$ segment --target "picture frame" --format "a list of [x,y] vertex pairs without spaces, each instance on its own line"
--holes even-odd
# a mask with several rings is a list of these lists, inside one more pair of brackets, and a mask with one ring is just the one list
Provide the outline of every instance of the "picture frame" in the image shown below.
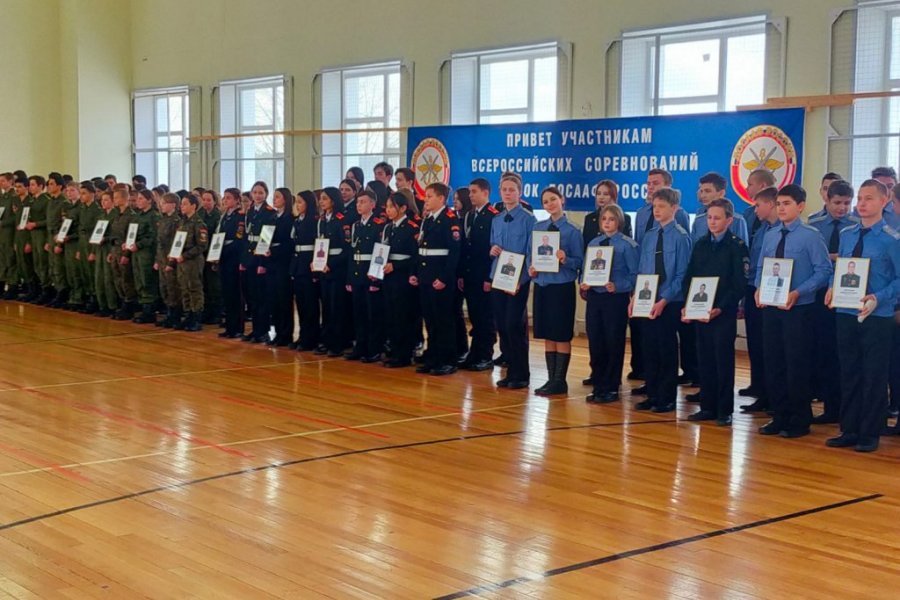
[[585,259],[583,267],[582,283],[595,287],[599,287],[607,285],[610,280],[614,250],[614,246],[589,246],[585,254]]
[[207,257],[207,262],[217,262],[220,260],[223,249],[224,248],[225,232],[214,233],[211,238],[209,251]]
[[691,280],[685,301],[684,310],[685,319],[690,320],[708,320],[714,304],[717,288],[719,281],[719,277],[694,277]]
[[261,227],[260,238],[254,250],[254,255],[259,256],[263,256],[269,253],[275,230],[275,225],[265,225]]
[[17,227],[18,230],[25,230],[30,216],[31,206],[24,206],[21,213],[19,223]]
[[832,290],[831,307],[836,308],[861,309],[863,305],[863,299],[866,295],[870,265],[870,259],[859,257],[838,257],[835,262],[834,275]]
[[555,231],[533,230],[532,235],[531,260],[531,266],[538,272],[555,273],[559,272],[560,265],[557,253],[560,248],[561,238],[559,231]]
[[136,239],[138,233],[139,225],[138,223],[130,223],[127,230],[125,244],[125,248],[130,248],[135,245]]
[[314,246],[314,250],[311,270],[315,272],[324,272],[327,264],[330,248],[330,239],[326,238],[316,238]]
[[97,220],[95,227],[89,240],[89,244],[100,244],[102,241],[109,224],[110,220]]
[[512,295],[517,293],[526,255],[503,250],[497,259],[495,272],[492,281],[492,288],[498,290],[503,291]]
[[172,246],[169,253],[169,258],[176,260],[181,257],[187,237],[187,231],[177,231],[174,237]]
[[639,274],[637,276],[631,316],[635,318],[649,318],[657,299],[659,280],[659,274]]
[[64,243],[73,222],[72,218],[65,218],[61,224],[60,229],[56,236],[55,241],[58,243]]
[[764,306],[785,307],[790,290],[793,265],[793,259],[765,257],[763,261],[762,273],[759,291],[760,304]]
[[390,250],[389,244],[375,243],[373,247],[372,256],[368,271],[368,276],[378,280],[384,280],[384,266],[389,262]]

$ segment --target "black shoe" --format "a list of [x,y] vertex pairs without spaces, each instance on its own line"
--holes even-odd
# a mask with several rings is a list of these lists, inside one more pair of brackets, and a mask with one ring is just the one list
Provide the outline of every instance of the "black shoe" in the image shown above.
[[410,360],[405,361],[398,359],[390,359],[384,363],[384,367],[389,368],[402,368],[410,366],[412,364]]
[[857,445],[858,441],[858,437],[856,434],[842,433],[841,435],[827,439],[825,443],[827,447],[838,448],[852,447]]
[[452,374],[457,372],[457,367],[453,365],[442,365],[442,366],[434,368],[430,371],[431,375],[439,376],[443,376]]
[[790,439],[802,437],[807,436],[810,432],[809,427],[797,427],[793,428],[789,428],[782,431],[779,434],[781,437]]
[[339,357],[343,355],[343,352],[334,350],[336,351],[329,350],[328,352],[327,350],[326,356],[330,358],[335,358]]
[[632,396],[641,395],[647,395],[648,391],[647,392],[647,387],[646,385],[642,385],[631,389],[631,394]]
[[509,380],[506,378],[502,378],[496,382],[497,387],[503,388],[507,388],[509,384]]
[[686,386],[690,387],[693,386],[693,379],[686,375],[682,373],[677,379],[677,384],[682,386]]
[[643,374],[632,371],[626,377],[627,380],[643,380],[645,379]]
[[695,403],[700,402],[700,394],[701,393],[697,392],[696,393],[686,394],[685,396],[685,400],[686,402]]
[[546,389],[550,387],[552,383],[549,379],[546,383],[540,386],[533,391],[537,395],[544,395],[546,390]]
[[900,414],[900,409],[894,408],[889,408],[888,411],[888,418],[897,418]]
[[781,433],[781,431],[785,429],[781,424],[773,420],[758,428],[758,432],[763,435],[777,435]]
[[506,386],[509,389],[524,389],[529,387],[529,382],[526,380],[509,380]]
[[674,411],[676,408],[676,403],[667,403],[669,404],[664,404],[657,406],[652,409],[652,412],[657,413],[666,413]]
[[327,355],[328,352],[327,348],[326,348],[322,346],[318,346],[313,350],[313,354],[316,355]]
[[568,394],[568,387],[567,382],[558,380],[552,380],[545,385],[542,392],[535,391],[536,394],[544,396],[551,396]]
[[493,361],[489,360],[483,360],[478,362],[473,363],[467,367],[467,370],[477,372],[492,370],[494,367]]
[[716,414],[711,411],[701,410],[688,416],[687,419],[689,421],[710,421],[717,419]]
[[603,392],[595,391],[587,396],[586,401],[595,404],[605,404],[614,402],[619,400],[619,394],[616,392]]
[[218,337],[221,338],[229,338],[232,334],[229,332],[225,331],[217,334]]
[[590,386],[593,385],[593,379],[592,377],[588,377],[582,380],[582,385],[586,386]]
[[759,398],[762,394],[761,390],[756,389],[751,386],[749,386],[738,390],[738,394],[741,396],[748,397]]
[[250,342],[253,344],[260,344],[265,343],[269,340],[268,339],[266,335],[261,335],[263,336],[255,336],[251,338]]
[[834,424],[839,423],[839,418],[836,416],[830,415],[826,413],[822,414],[812,418],[812,424],[820,425],[827,424]]
[[424,364],[422,364],[416,368],[416,373],[423,374],[429,374],[435,366]]
[[757,412],[763,412],[768,410],[768,403],[761,400],[757,400],[750,404],[745,405],[741,405],[740,409],[744,412],[750,413]]
[[493,365],[496,366],[504,368],[508,367],[508,363],[503,355],[501,355],[497,358],[493,360]]
[[376,354],[371,356],[365,357],[365,356],[360,359],[360,362],[368,364],[372,363],[381,362],[381,354]]
[[719,426],[732,426],[732,415],[726,415],[716,419],[716,424]]
[[648,410],[652,410],[655,406],[655,402],[649,399],[648,399],[638,403],[633,407],[637,410],[645,411]]
[[467,354],[463,354],[458,357],[456,361],[456,366],[458,367],[462,367],[466,366],[470,364],[467,359]]
[[864,453],[873,452],[877,450],[879,446],[879,439],[876,435],[875,437],[860,437],[858,442],[854,449],[856,452],[860,452]]

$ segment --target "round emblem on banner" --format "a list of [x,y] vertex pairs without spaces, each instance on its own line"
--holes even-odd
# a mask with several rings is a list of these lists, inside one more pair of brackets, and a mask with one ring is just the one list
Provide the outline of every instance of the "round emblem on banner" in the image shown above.
[[418,196],[423,197],[427,186],[433,183],[449,184],[450,178],[450,163],[448,154],[444,145],[437,138],[425,138],[418,145],[412,154],[411,166],[415,174],[415,189]]
[[734,148],[731,163],[731,178],[732,186],[744,201],[753,204],[747,189],[747,179],[751,172],[762,168],[773,174],[778,188],[793,182],[797,171],[797,155],[792,141],[784,131],[774,125],[760,125],[745,132]]

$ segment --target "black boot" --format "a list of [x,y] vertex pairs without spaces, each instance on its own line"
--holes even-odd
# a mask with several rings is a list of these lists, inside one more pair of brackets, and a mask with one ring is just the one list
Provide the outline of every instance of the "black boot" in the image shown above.
[[197,312],[189,312],[184,329],[184,331],[189,332],[198,332],[202,330],[201,317],[201,313]]
[[54,290],[51,286],[46,286],[43,290],[42,294],[37,301],[36,304],[44,306],[49,306],[53,301],[56,296],[56,292]]
[[166,326],[166,324],[170,322],[172,311],[171,307],[165,310],[165,317],[155,322],[155,326],[162,328]]
[[545,395],[553,382],[553,378],[556,368],[558,352],[545,352],[545,356],[548,374],[548,381],[546,383],[535,390],[535,394],[540,395]]
[[11,284],[3,296],[3,300],[16,300],[19,294],[19,287],[15,285]]
[[81,312],[85,314],[95,314],[99,309],[97,301],[94,296],[89,296],[85,305]]
[[184,330],[190,316],[190,313],[185,313],[180,309],[173,315],[172,328],[176,330]]
[[566,378],[571,356],[569,353],[556,353],[555,367],[552,373],[551,380],[547,385],[542,394],[546,396],[568,394],[568,387]]
[[48,306],[52,308],[60,308],[64,306],[68,299],[68,290],[59,290],[55,295],[53,299],[49,302]]
[[139,324],[150,324],[155,323],[156,319],[154,308],[153,304],[143,304],[142,307],[141,314],[136,317],[132,319],[132,322]]

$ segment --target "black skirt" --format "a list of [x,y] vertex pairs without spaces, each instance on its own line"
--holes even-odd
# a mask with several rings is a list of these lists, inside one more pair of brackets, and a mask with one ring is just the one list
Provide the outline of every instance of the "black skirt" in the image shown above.
[[567,343],[573,339],[577,290],[575,281],[566,283],[534,286],[533,311],[533,330],[535,339],[544,339],[552,342]]

